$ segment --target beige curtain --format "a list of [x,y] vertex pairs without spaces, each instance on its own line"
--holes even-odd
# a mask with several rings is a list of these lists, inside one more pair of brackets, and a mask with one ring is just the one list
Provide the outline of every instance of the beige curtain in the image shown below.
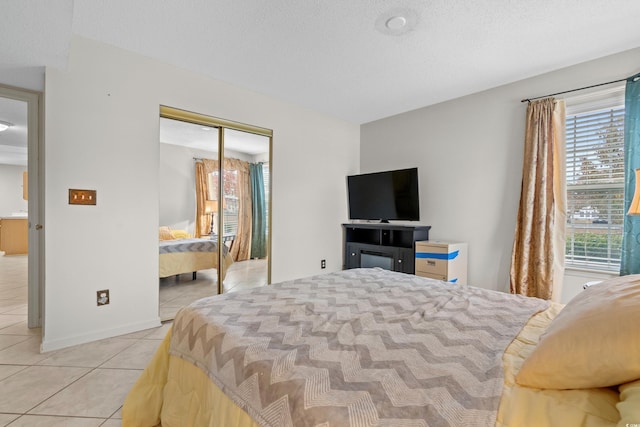
[[[249,259],[251,244],[251,197],[249,175],[249,163],[238,159],[226,158],[224,162],[224,169],[228,171],[237,170],[237,181],[238,211],[238,229],[230,250],[234,261],[240,261]],[[217,192],[217,188],[210,188],[208,177],[210,173],[218,172],[219,160],[204,159],[196,162],[196,236],[210,234],[211,215],[204,212],[205,201],[213,199]]]
[[217,188],[210,188],[208,176],[209,174],[218,170],[218,160],[202,159],[195,162],[196,198],[196,209],[195,236],[197,237],[210,234],[211,230],[211,214],[205,213],[205,201],[213,199],[211,195],[217,193]]
[[251,248],[251,238],[252,204],[249,175],[249,163],[241,160],[228,158],[224,161],[225,170],[237,170],[237,193],[239,205],[238,206],[238,227],[237,234],[231,246],[231,254],[235,262],[249,259]]
[[510,275],[510,291],[514,293],[558,301],[561,294],[564,269],[566,209],[565,156],[565,120],[564,101],[548,98],[529,103],[527,110],[522,187],[515,234]]
[[195,237],[199,237],[210,233],[210,215],[205,213],[205,202],[207,199],[207,175],[203,161],[197,161],[195,165],[196,202]]

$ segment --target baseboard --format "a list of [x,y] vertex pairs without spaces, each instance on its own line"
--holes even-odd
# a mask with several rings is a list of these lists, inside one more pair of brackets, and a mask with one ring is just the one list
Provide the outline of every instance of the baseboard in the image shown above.
[[115,337],[161,326],[160,318],[156,317],[155,319],[147,321],[124,325],[116,328],[104,329],[99,331],[95,331],[89,334],[79,335],[62,339],[48,341],[43,338],[40,349],[42,353],[50,351],[57,350],[77,345],[91,342],[103,339]]

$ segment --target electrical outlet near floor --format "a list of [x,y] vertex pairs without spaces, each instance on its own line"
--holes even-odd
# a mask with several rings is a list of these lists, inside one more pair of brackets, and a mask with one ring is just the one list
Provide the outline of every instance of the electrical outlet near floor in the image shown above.
[[326,261],[327,260],[323,259],[321,261],[321,269],[327,268],[326,267]]
[[109,294],[109,290],[107,289],[108,290],[103,290],[97,291],[97,306],[101,306],[109,304],[110,300]]

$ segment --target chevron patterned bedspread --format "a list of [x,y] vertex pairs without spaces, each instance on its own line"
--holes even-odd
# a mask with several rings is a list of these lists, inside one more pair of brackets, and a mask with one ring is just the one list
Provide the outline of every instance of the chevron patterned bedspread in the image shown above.
[[209,239],[189,238],[182,239],[159,241],[159,254],[189,252],[213,252],[217,251],[217,242]]
[[270,427],[295,426],[494,426],[503,385],[502,354],[531,316],[547,308],[546,301],[476,288],[459,286],[420,277],[376,269],[355,269],[202,299],[181,310],[174,321],[170,353],[197,365],[238,405],[261,425]]

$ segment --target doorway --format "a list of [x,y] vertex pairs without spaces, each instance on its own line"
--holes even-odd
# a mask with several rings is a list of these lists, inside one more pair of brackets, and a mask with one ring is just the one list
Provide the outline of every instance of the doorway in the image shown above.
[[32,328],[41,327],[44,287],[44,269],[42,268],[44,257],[43,241],[40,235],[43,219],[43,193],[39,190],[43,187],[42,160],[41,156],[42,142],[40,127],[42,108],[40,93],[0,85],[0,129],[4,129],[0,134],[0,171],[5,188],[1,192],[3,198],[0,202],[0,244],[3,260],[3,286],[8,287],[0,296],[5,295],[4,303],[11,302],[13,295],[18,299],[26,297],[27,313],[27,327]]
[[[159,230],[160,244],[160,320],[169,320],[180,307],[202,297],[270,284],[270,252],[272,132],[266,129],[161,106],[160,117]],[[195,252],[196,250],[211,251],[207,254]],[[205,249],[189,249],[201,246]]]

